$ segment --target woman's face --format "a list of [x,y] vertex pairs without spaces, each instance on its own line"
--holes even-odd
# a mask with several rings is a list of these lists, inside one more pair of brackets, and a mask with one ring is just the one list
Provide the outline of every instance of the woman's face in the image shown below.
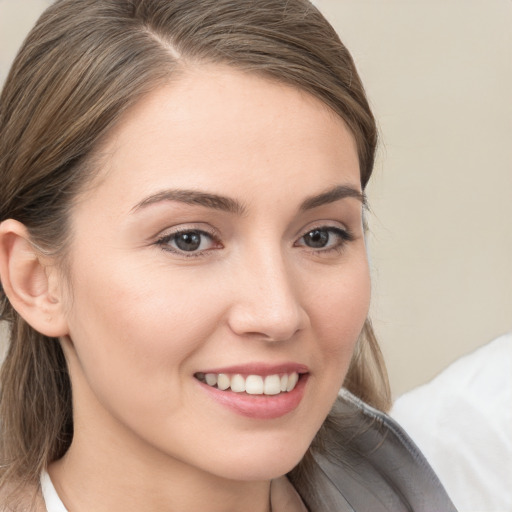
[[68,277],[71,293],[64,307],[69,334],[63,341],[73,384],[76,444],[95,451],[95,458],[114,457],[122,463],[138,460],[240,480],[267,479],[286,473],[300,460],[329,411],[344,378],[369,306],[370,284],[362,222],[362,201],[356,145],[344,123],[318,100],[289,86],[220,66],[203,66],[191,69],[178,81],[153,92],[127,114],[102,149],[103,165],[95,182],[79,197],[73,211]]

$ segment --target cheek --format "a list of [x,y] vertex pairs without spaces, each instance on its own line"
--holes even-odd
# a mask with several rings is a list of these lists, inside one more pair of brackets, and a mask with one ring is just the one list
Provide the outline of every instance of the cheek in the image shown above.
[[88,319],[87,326],[104,330],[104,335],[111,334],[114,338],[117,331],[129,334],[126,341],[139,339],[141,345],[162,340],[166,340],[175,335],[182,337],[193,333],[202,327],[195,312],[199,309],[207,316],[214,311],[206,306],[212,303],[201,289],[199,280],[192,280],[166,268],[124,263],[118,260],[109,264],[104,259],[100,266],[87,268],[82,264],[74,273],[77,277],[73,284],[73,319],[79,323],[82,317]]
[[187,360],[201,345],[215,327],[218,312],[212,308],[213,300],[196,289],[196,285],[160,269],[129,265],[109,265],[104,260],[101,268],[80,266],[81,272],[75,271],[75,276],[79,276],[73,283],[73,301],[69,320],[70,332],[81,369],[89,384],[98,394],[109,392],[109,386],[115,387],[120,383],[133,393],[148,396],[148,388],[179,386],[181,377],[185,374]]
[[368,314],[370,301],[371,287],[368,265],[365,259],[361,258],[357,263],[331,277],[330,281],[324,285],[320,291],[311,298],[310,317],[313,327],[318,348],[317,355],[320,366],[323,370],[323,384],[328,395],[332,395],[334,399],[344,379],[353,355],[354,349]]
[[[129,266],[123,269],[118,265],[104,265],[109,271],[85,268],[73,285],[74,298],[70,319],[70,333],[74,346],[70,366],[76,414],[88,422],[92,410],[96,417],[95,424],[119,430],[119,425],[127,426],[150,442],[161,439],[163,432],[175,432],[175,424],[194,425],[194,418],[190,416],[190,362],[217,325],[217,310],[211,306],[216,303],[205,293],[200,293],[189,279],[180,280],[161,269]],[[126,433],[124,426],[119,432]]]
[[322,333],[321,339],[325,340],[326,348],[330,348],[334,351],[342,349],[344,345],[351,346],[357,338],[367,317],[369,309],[371,290],[369,271],[366,259],[360,259],[357,263],[331,277],[311,300],[311,313],[312,321]]

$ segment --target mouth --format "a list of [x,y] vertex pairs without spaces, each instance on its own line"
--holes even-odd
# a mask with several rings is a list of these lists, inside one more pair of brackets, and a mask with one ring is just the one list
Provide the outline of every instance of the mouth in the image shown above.
[[250,374],[245,376],[239,373],[232,374],[224,373],[197,373],[193,376],[201,382],[206,384],[211,387],[224,391],[230,390],[236,393],[245,393],[249,395],[264,395],[273,396],[282,393],[288,393],[294,390],[300,378],[300,374],[296,371],[288,373],[278,373],[264,376],[256,374]]
[[277,419],[290,413],[298,407],[302,400],[310,375],[307,367],[297,364],[287,364],[275,366],[254,364],[235,367],[203,371],[194,374],[194,378],[207,395],[216,402],[238,414],[253,419],[264,420]]

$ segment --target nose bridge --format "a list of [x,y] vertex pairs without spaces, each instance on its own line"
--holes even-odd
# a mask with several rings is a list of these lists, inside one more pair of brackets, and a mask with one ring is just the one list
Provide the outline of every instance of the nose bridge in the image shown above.
[[292,262],[286,258],[281,247],[264,244],[259,244],[258,248],[252,250],[250,257],[242,259],[238,271],[237,287],[240,293],[235,294],[236,299],[232,309],[231,322],[232,329],[239,334],[257,334],[268,340],[276,341],[289,339],[294,333],[303,328],[306,320],[306,313],[303,308],[297,284],[294,280]]

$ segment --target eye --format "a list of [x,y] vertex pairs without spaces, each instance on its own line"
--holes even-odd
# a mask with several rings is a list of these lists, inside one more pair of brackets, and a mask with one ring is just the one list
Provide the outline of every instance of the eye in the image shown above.
[[341,249],[346,243],[354,239],[349,231],[344,229],[332,226],[313,228],[303,235],[295,245],[306,246],[312,249],[320,250]]
[[218,243],[211,234],[201,230],[189,229],[191,230],[182,230],[164,236],[157,240],[157,244],[167,251],[183,254],[190,253],[187,255],[197,255],[203,252],[214,248]]

